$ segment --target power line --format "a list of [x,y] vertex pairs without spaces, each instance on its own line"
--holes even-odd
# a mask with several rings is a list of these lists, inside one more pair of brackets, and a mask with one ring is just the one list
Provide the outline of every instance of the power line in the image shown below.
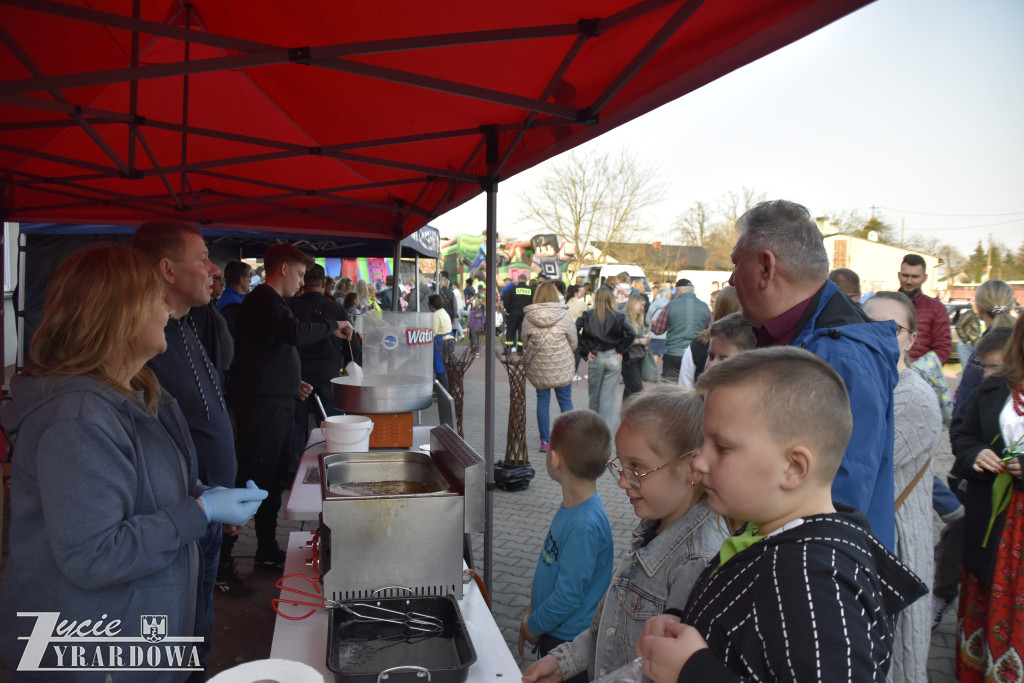
[[1024,221],[1024,215],[1023,217],[1006,221],[968,226],[948,227],[914,227],[913,230],[918,232],[925,231],[939,231],[966,230],[980,228],[1000,226]]
[[881,209],[894,212],[939,217],[966,217],[970,218],[991,217],[1015,216],[1024,214],[1024,211],[1018,212],[990,214],[956,214],[934,213],[916,211],[887,207],[873,206],[872,209]]

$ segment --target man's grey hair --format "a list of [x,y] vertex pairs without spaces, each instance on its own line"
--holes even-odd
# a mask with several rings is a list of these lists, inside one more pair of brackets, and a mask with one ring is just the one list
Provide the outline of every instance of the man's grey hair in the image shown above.
[[829,272],[828,256],[824,246],[822,235],[805,206],[786,200],[773,200],[759,203],[740,217],[736,225],[741,235],[736,245],[752,255],[768,250],[775,255],[784,274],[795,282],[824,282]]

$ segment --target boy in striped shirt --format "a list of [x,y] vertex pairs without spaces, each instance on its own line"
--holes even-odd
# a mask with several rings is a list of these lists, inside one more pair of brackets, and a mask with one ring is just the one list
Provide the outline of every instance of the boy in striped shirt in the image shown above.
[[775,347],[745,352],[717,364],[702,375],[696,389],[704,395],[704,445],[692,462],[707,491],[709,504],[718,514],[744,524],[740,533],[729,538],[696,583],[685,607],[649,620],[637,644],[637,654],[645,658],[644,671],[656,683],[714,680],[805,681],[884,681],[889,667],[896,614],[928,591],[872,534],[862,512],[831,501],[831,485],[853,428],[848,395],[841,377],[826,363],[807,351],[791,347]]

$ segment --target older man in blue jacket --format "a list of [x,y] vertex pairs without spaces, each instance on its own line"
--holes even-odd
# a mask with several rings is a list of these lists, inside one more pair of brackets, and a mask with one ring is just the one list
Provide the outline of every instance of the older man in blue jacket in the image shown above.
[[738,220],[740,235],[731,255],[735,267],[730,282],[736,289],[745,317],[754,325],[758,347],[792,345],[805,348],[828,362],[842,377],[849,393],[854,423],[853,432],[832,488],[834,500],[863,510],[871,524],[873,533],[891,550],[895,548],[893,390],[898,380],[896,328],[892,321],[873,322],[827,278],[829,265],[821,234],[806,208],[793,202],[780,200],[758,203]]

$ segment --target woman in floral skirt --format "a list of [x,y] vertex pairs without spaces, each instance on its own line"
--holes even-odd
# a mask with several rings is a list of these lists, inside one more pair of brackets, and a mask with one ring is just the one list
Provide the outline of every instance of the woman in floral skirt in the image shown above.
[[980,385],[963,415],[955,419],[951,427],[951,439],[956,460],[952,473],[965,481],[965,527],[964,571],[959,604],[956,671],[958,681],[1024,681],[1024,551],[1024,486],[1021,457],[1024,453],[1024,317],[1017,321],[1006,351],[1003,368]]

